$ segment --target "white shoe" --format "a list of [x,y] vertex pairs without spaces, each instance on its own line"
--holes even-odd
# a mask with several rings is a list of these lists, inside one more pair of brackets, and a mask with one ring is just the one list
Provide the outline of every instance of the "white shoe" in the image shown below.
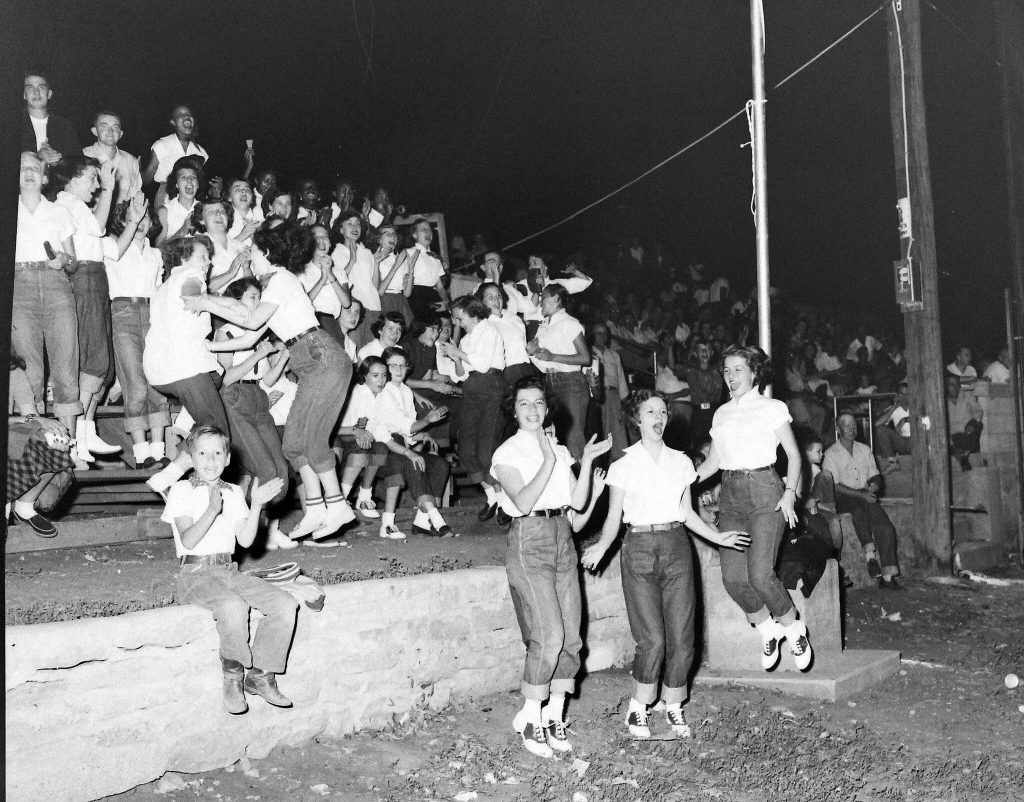
[[94,454],[105,455],[120,453],[122,450],[121,446],[109,444],[100,438],[97,432],[95,421],[85,421],[86,433],[86,445],[88,450]]
[[813,658],[813,651],[809,642],[806,625],[799,619],[792,624],[782,629],[785,637],[788,642],[796,664],[799,670],[805,671],[809,668]]
[[541,718],[545,732],[547,742],[553,751],[565,753],[572,751],[572,745],[568,738],[568,728],[566,723],[549,715],[546,704],[541,711]]
[[333,503],[325,507],[326,514],[313,534],[314,539],[327,536],[337,531],[342,527],[355,520],[357,516],[347,501],[342,501],[338,503]]
[[524,710],[519,710],[512,722],[514,730],[521,735],[524,747],[532,753],[540,757],[547,758],[553,757],[554,753],[552,747],[547,743],[546,730],[540,721],[531,721]]
[[677,738],[692,738],[691,728],[687,722],[681,706],[670,706],[666,705],[665,712],[667,722]]
[[267,550],[290,550],[298,547],[299,543],[291,539],[280,531],[279,526],[279,521],[275,519],[270,522],[266,546]]
[[289,539],[296,540],[316,532],[322,528],[327,514],[327,509],[322,504],[313,507],[309,507],[298,524],[288,535]]
[[782,627],[772,617],[756,626],[762,639],[762,653],[761,657],[762,667],[766,672],[774,669],[778,663],[781,655],[780,642],[784,635]]
[[379,512],[377,512],[374,501],[370,499],[357,500],[356,509],[357,514],[365,518],[372,519],[378,519],[381,517]]
[[402,540],[406,540],[406,535],[400,531],[394,523],[386,525],[382,525],[379,533],[381,538],[389,539]]
[[83,419],[76,420],[75,437],[76,445],[74,446],[73,459],[88,463],[94,462],[95,459],[88,449],[88,438],[86,425]]
[[651,733],[649,725],[649,716],[645,705],[640,705],[636,700],[631,699],[627,715],[626,723],[631,736],[635,738],[647,739],[651,737]]

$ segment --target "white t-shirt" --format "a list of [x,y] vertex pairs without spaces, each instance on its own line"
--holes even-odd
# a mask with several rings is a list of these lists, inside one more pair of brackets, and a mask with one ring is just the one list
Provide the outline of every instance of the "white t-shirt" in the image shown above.
[[[382,307],[378,291],[374,288],[373,281],[375,266],[372,253],[363,244],[358,244],[355,262],[351,266],[348,271],[348,280],[351,286],[351,292],[353,297],[361,302],[365,311],[380,311]],[[339,243],[332,253],[332,260],[337,264],[342,265],[342,273],[344,273],[344,265],[348,264],[349,255],[347,246],[343,243]]]
[[[327,282],[312,301],[315,311],[335,318],[339,316],[342,308],[340,299],[332,286]],[[322,276],[321,268],[313,260],[306,265],[303,273],[299,275],[299,279],[307,294],[320,280]],[[343,267],[338,267],[332,257],[332,271],[335,277],[343,287],[349,284]]]
[[[543,466],[543,452],[535,434],[520,430],[502,444],[493,454],[491,473],[496,476],[494,468],[498,466],[507,466],[518,470],[525,484],[529,484]],[[555,459],[555,464],[548,482],[531,511],[563,508],[571,505],[573,478],[571,468],[575,461],[565,446],[552,442]],[[523,517],[523,513],[505,493],[500,493],[499,502],[503,510],[512,517]]]
[[242,240],[238,238],[247,222],[254,222],[258,223],[262,221],[257,219],[253,209],[248,209],[241,214],[235,209],[232,224],[227,232],[229,237],[244,243],[251,243],[252,235]]
[[792,421],[787,405],[782,401],[765,397],[755,387],[737,399],[732,399],[716,410],[710,432],[716,450],[720,458],[720,467],[724,470],[754,469],[774,465],[777,460],[777,449],[780,442],[776,434],[777,428]]
[[417,419],[413,392],[408,386],[389,381],[381,392],[380,409],[381,425],[388,435],[397,434],[407,438],[411,435],[411,428]]
[[186,555],[233,554],[237,535],[249,513],[244,494],[238,486],[221,481],[220,486],[223,505],[221,512],[216,516],[207,533],[191,550],[183,545],[175,520],[181,517],[190,518],[193,523],[201,517],[209,506],[210,491],[207,483],[192,479],[180,481],[171,487],[161,519],[171,525],[176,553],[179,558]]
[[369,356],[375,356],[380,357],[383,353],[384,347],[379,339],[374,339],[358,350],[357,357],[359,362],[361,362]]
[[319,326],[313,305],[297,276],[283,268],[273,267],[262,292],[261,301],[278,305],[277,309],[268,322],[269,329],[280,339],[285,342],[312,328]]
[[176,161],[184,156],[195,154],[200,156],[205,164],[208,159],[208,154],[202,147],[191,141],[188,142],[187,148],[183,148],[176,134],[172,133],[155,141],[151,148],[158,160],[158,166],[154,178],[157,183],[165,183]]
[[[583,326],[577,319],[569,315],[566,310],[560,309],[549,318],[544,320],[540,325],[537,332],[536,338],[541,347],[548,350],[553,354],[564,355],[576,354],[575,338],[585,333]],[[532,361],[537,368],[543,372],[578,372],[582,370],[582,366],[565,364],[537,359],[533,357]]]
[[141,241],[133,240],[123,255],[118,259],[117,239],[111,236],[103,237],[103,259],[107,276],[110,298],[123,297],[140,297],[151,298],[159,285],[162,274],[163,264],[161,252],[150,244],[147,238]]
[[[977,371],[973,365],[968,365],[965,369],[961,370],[955,361],[946,366],[947,371],[963,378],[977,378]],[[76,240],[76,251],[77,249],[77,238]]]
[[908,410],[901,406],[895,408],[891,416],[890,421],[898,434],[905,437],[909,437],[911,433],[910,430],[910,418]]
[[607,484],[625,491],[623,503],[623,519],[627,524],[642,525],[661,524],[682,521],[680,504],[684,491],[695,481],[697,474],[688,456],[663,444],[656,461],[641,442],[625,448],[623,457],[611,464],[607,476]]
[[[405,279],[408,273],[408,260],[407,258],[401,267],[396,272],[387,288],[381,285],[380,289],[380,293],[402,294],[404,290]],[[393,267],[397,258],[396,254],[392,253],[381,261],[378,268],[381,282],[385,279]]]
[[47,140],[47,131],[48,117],[39,118],[29,115],[29,118],[33,128],[35,136],[37,150],[41,149]]
[[1011,377],[1010,369],[1001,362],[997,360],[991,363],[986,369],[984,373],[984,377],[997,384],[1004,384],[1008,383]]
[[222,369],[215,355],[208,350],[207,339],[211,331],[211,321],[209,312],[197,314],[187,310],[182,299],[182,288],[188,281],[201,287],[202,293],[206,291],[205,277],[193,267],[177,266],[155,292],[150,305],[150,329],[146,336],[143,360],[144,374],[151,385],[164,385],[208,372],[222,373]]
[[55,251],[62,251],[62,240],[72,238],[76,231],[76,225],[69,210],[40,196],[38,207],[31,212],[19,196],[16,242],[15,262],[40,262],[49,260],[43,243],[49,242]]
[[226,247],[222,247],[211,238],[211,242],[213,242],[214,250],[210,257],[211,264],[210,269],[210,278],[218,277],[228,273],[234,260],[237,256],[245,247],[242,243],[232,238],[228,237]]
[[104,231],[93,213],[85,203],[67,191],[60,191],[56,197],[56,204],[64,207],[70,212],[76,228],[73,238],[77,260],[82,261],[103,262],[103,249],[102,240]]

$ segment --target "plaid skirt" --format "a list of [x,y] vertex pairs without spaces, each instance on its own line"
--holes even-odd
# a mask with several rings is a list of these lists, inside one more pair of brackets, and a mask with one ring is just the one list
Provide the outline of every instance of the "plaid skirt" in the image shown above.
[[[32,437],[27,443],[20,457],[14,458],[9,457],[7,461],[7,470],[6,489],[8,502],[16,500],[38,483],[44,474],[61,474],[72,471],[74,466],[69,453],[50,448],[44,441]],[[70,486],[71,474],[66,473],[66,486]],[[63,480],[65,477],[58,476],[54,481]]]

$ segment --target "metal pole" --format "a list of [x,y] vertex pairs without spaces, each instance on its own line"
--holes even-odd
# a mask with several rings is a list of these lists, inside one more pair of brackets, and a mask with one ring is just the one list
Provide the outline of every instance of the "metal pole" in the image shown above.
[[[767,210],[767,175],[765,134],[764,31],[763,9],[761,0],[751,0],[751,37],[753,92],[752,116],[753,120],[752,146],[754,167],[758,316],[758,329],[759,345],[767,354],[771,354],[771,324]],[[769,384],[765,392],[769,396],[772,390]]]

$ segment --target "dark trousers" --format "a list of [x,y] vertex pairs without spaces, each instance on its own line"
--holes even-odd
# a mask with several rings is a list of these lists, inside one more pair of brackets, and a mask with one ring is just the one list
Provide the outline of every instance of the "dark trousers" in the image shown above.
[[966,425],[964,431],[950,434],[950,442],[953,449],[957,454],[980,453],[980,438],[983,428],[983,423],[971,419]]
[[559,404],[555,414],[555,425],[559,441],[563,442],[576,460],[581,459],[586,441],[585,434],[586,417],[590,399],[590,390],[586,379],[581,371],[551,372],[546,374],[546,385]]
[[488,480],[493,453],[499,444],[505,427],[502,404],[509,390],[502,371],[494,369],[485,373],[471,372],[463,384],[463,394],[458,426],[458,452],[460,460],[471,482],[480,483]]
[[900,435],[891,426],[877,426],[874,439],[879,457],[885,458],[893,458],[898,454],[910,454],[910,437]]
[[177,398],[189,413],[197,425],[215,425],[230,437],[231,429],[224,405],[218,390],[222,381],[222,375],[210,372],[200,374],[165,385],[153,385],[154,389],[165,395]]
[[896,549],[896,534],[894,526],[882,507],[877,501],[873,503],[836,493],[836,506],[839,513],[850,513],[858,539],[863,546],[874,544],[878,552],[879,560],[883,568],[896,569],[898,565]]
[[685,701],[687,681],[694,657],[694,625],[695,597],[692,546],[686,528],[680,525],[673,530],[644,533],[629,530],[624,539],[621,558],[621,574],[626,609],[632,635],[637,644],[632,670],[636,686],[634,696],[640,702],[651,705],[657,698],[659,678],[664,687],[662,696],[667,704]]
[[782,481],[773,469],[754,472],[724,471],[720,498],[720,531],[738,530],[747,532],[751,539],[750,546],[743,552],[727,548],[719,549],[723,583],[730,596],[741,608],[753,624],[765,620],[764,607],[776,620],[785,615],[794,607],[787,591],[775,572],[775,565],[785,526],[783,514],[775,508],[783,493]]
[[287,461],[284,456],[281,441],[269,409],[267,394],[256,383],[239,382],[221,387],[220,392],[231,428],[233,450],[239,455],[243,472],[257,477],[261,485],[276,477],[283,480],[284,486],[272,503],[280,501],[287,492],[289,475]]
[[78,269],[71,277],[71,283],[75,298],[78,326],[80,382],[85,389],[95,392],[110,385],[113,379],[114,367],[109,289],[103,262],[80,261]]
[[404,485],[412,498],[414,505],[418,505],[426,501],[434,502],[443,495],[450,472],[450,465],[445,459],[437,455],[426,453],[420,454],[425,464],[424,470],[418,469],[408,457],[389,450],[383,471],[383,483],[384,488]]

